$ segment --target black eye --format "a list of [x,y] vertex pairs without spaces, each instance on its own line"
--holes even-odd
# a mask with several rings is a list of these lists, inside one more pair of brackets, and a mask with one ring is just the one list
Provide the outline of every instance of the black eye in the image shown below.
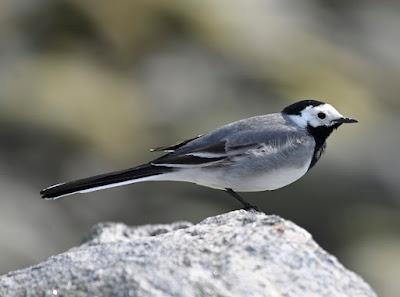
[[319,114],[318,112],[318,117],[321,119],[325,119],[326,118],[326,114],[322,112],[320,112]]

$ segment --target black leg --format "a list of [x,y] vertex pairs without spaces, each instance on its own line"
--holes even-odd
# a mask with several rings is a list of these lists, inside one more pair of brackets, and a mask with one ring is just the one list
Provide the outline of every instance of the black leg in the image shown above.
[[243,205],[243,209],[248,210],[254,210],[259,211],[258,207],[251,204],[244,200],[241,196],[231,189],[228,188],[224,190],[227,193],[238,201]]

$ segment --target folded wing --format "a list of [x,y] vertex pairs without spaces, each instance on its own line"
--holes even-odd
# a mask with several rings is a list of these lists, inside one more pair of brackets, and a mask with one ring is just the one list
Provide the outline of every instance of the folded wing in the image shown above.
[[287,125],[284,118],[280,115],[274,114],[275,115],[259,116],[229,124],[209,133],[192,138],[172,146],[161,147],[152,151],[163,151],[168,153],[150,163],[155,166],[160,166],[182,168],[201,167],[205,167],[217,165],[224,163],[245,155],[265,151],[265,154],[281,154],[280,149],[297,142],[303,135],[297,131],[295,126]]
[[292,142],[293,138],[289,135],[282,135],[278,138],[258,133],[247,132],[242,134],[220,140],[218,142],[206,145],[200,145],[192,146],[190,150],[186,149],[184,146],[161,157],[152,161],[151,164],[157,166],[183,168],[204,167],[213,166],[231,161],[249,154],[253,154],[259,151],[263,151],[266,154],[271,153],[279,153],[280,148],[286,147],[287,144]]

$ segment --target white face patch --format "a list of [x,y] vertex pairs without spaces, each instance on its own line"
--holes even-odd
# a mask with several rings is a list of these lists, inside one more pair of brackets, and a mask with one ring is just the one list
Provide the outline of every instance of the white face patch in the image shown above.
[[324,126],[329,127],[335,124],[335,120],[343,118],[343,115],[338,112],[332,105],[328,104],[324,104],[317,106],[309,106],[304,109],[301,113],[301,115],[290,115],[290,118],[300,126],[306,128],[309,124],[313,127],[317,127]]

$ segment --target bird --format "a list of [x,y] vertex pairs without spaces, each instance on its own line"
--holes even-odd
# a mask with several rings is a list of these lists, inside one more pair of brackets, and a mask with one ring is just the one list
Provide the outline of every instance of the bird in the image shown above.
[[327,138],[337,129],[344,124],[357,123],[356,119],[345,117],[331,105],[318,100],[310,99],[296,102],[284,108],[281,112],[255,116],[228,124],[209,132],[170,146],[163,146],[150,150],[165,154],[147,163],[128,169],[94,176],[54,185],[40,191],[42,198],[52,200],[78,193],[86,193],[109,188],[142,182],[155,181],[171,181],[188,182],[215,189],[224,191],[241,203],[245,210],[259,210],[256,206],[246,201],[239,193],[246,192],[273,191],[282,188],[298,180],[314,167],[325,151]]

